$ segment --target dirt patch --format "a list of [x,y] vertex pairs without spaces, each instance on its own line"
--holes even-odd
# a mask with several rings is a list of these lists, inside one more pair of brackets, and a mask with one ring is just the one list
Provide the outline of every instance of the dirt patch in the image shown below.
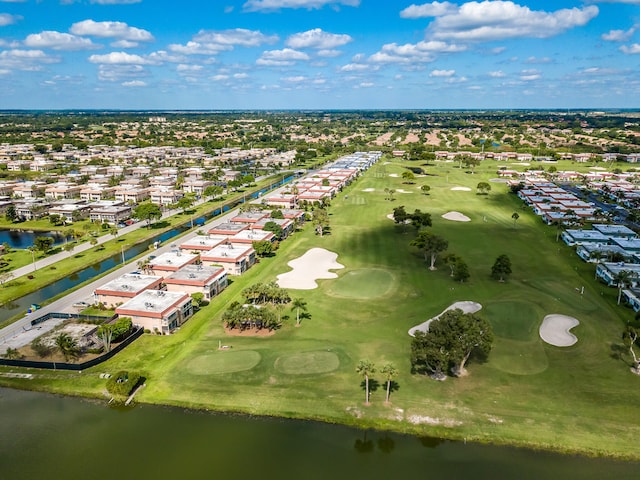
[[243,330],[237,328],[231,329],[225,326],[224,330],[226,335],[230,336],[239,337],[266,337],[274,335],[277,331],[275,330],[252,328],[248,328]]

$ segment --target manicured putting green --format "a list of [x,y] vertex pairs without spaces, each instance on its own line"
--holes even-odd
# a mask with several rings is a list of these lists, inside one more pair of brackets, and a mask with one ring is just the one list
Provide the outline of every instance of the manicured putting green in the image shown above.
[[540,314],[532,304],[526,302],[516,301],[506,301],[488,304],[482,314],[491,324],[495,335],[501,337],[513,340],[524,341],[530,341],[538,338],[538,329],[541,319]]
[[544,372],[548,366],[548,359],[540,339],[526,342],[501,338],[496,338],[491,352],[490,352],[488,365],[504,372],[519,375],[534,375]]
[[195,357],[186,365],[186,370],[190,373],[196,375],[202,375],[231,373],[249,370],[255,367],[261,361],[261,354],[255,351],[248,350],[246,351],[222,351]]
[[390,272],[380,269],[361,269],[348,272],[331,284],[329,292],[335,296],[361,299],[378,298],[387,294],[393,286],[394,278]]
[[335,353],[326,351],[313,351],[280,356],[275,363],[275,367],[279,372],[291,375],[316,374],[328,373],[338,369],[340,362],[338,357]]

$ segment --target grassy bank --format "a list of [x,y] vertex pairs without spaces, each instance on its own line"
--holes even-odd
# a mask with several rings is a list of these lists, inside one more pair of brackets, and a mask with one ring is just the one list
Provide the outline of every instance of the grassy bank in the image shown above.
[[[490,195],[476,195],[476,183],[496,177],[497,163],[485,162],[473,175],[444,162],[427,168],[429,175],[406,185],[400,176],[405,168],[397,161],[376,166],[334,200],[331,210],[331,234],[318,238],[309,226],[285,242],[275,257],[266,259],[235,281],[223,294],[170,337],[144,336],[111,361],[81,374],[38,373],[30,380],[0,378],[0,384],[79,395],[102,396],[105,382],[97,374],[125,369],[140,370],[147,379],[147,386],[136,399],[141,402],[312,419],[426,435],[636,459],[640,457],[634,442],[640,433],[634,410],[640,399],[639,378],[631,374],[624,357],[618,356],[621,330],[633,312],[615,304],[616,290],[599,285],[593,278],[594,266],[582,263],[571,249],[556,241],[556,231],[521,206],[521,202],[501,183],[492,183]],[[273,281],[277,274],[290,270],[285,264],[315,246],[338,253],[338,262],[345,266],[334,280],[320,280],[317,290],[290,290],[291,296],[305,299],[311,317],[295,328],[295,312],[289,311],[283,328],[271,337],[230,337],[225,334],[219,318],[226,304],[240,299],[240,291],[251,283]],[[470,363],[468,377],[439,382],[410,373],[408,329],[441,312],[448,304],[469,299],[483,304],[481,314],[491,322],[496,338],[487,363]],[[411,211],[417,207],[433,215],[433,231],[449,240],[449,251],[463,257],[472,274],[467,284],[453,282],[445,265],[429,272],[420,253],[408,245],[416,231],[402,230],[386,217],[399,204]],[[553,313],[570,315],[582,322],[573,331],[580,341],[572,347],[560,348],[543,343],[537,331],[545,315]],[[379,367],[391,361],[399,370],[390,406],[384,404],[384,376],[375,372],[371,406],[365,406],[363,388],[354,368],[360,359],[369,359]],[[505,284],[490,279],[491,266],[499,254],[510,256],[514,273]],[[466,223],[443,220],[442,213],[460,211],[472,220]],[[419,187],[426,182],[432,189],[424,196]],[[397,190],[391,202],[385,188]],[[219,342],[232,348],[219,352]],[[471,191],[451,190],[455,187],[469,187]],[[511,216],[516,211],[520,217],[515,224]]]

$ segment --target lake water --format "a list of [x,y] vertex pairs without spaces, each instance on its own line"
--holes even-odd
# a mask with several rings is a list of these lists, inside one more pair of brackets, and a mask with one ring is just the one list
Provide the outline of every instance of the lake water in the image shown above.
[[33,245],[36,237],[43,236],[52,237],[54,240],[54,245],[58,245],[64,242],[65,238],[60,232],[56,231],[36,232],[27,230],[11,229],[0,229],[0,244],[7,243],[11,248],[25,249]]
[[567,456],[516,449],[412,437],[310,422],[216,414],[142,405],[127,410],[108,407],[105,403],[0,388],[0,468],[2,478],[14,480],[46,478],[85,479],[209,479],[337,479],[491,479],[640,479],[640,464]]

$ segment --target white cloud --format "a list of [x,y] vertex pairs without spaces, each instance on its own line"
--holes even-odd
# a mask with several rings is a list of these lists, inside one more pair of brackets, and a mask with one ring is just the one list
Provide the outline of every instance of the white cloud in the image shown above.
[[639,54],[640,52],[640,44],[636,43],[633,44],[629,46],[625,45],[621,46],[619,50],[626,54]]
[[332,58],[340,56],[342,52],[338,50],[328,49],[330,50],[320,50],[316,53],[319,57],[328,58]]
[[244,79],[249,78],[249,75],[245,73],[235,73],[237,74],[233,74],[233,78],[236,79]]
[[305,53],[290,48],[286,48],[281,50],[264,51],[262,55],[256,62],[256,64],[264,66],[289,66],[294,64],[299,61],[306,61],[311,58]]
[[377,70],[379,67],[362,63],[351,63],[340,67],[340,71],[345,72],[360,72],[372,70]]
[[153,41],[154,37],[151,33],[145,30],[130,26],[123,22],[111,21],[98,22],[90,19],[75,23],[70,27],[70,32],[76,35],[91,36],[102,38],[113,38],[135,42],[140,42]]
[[400,12],[400,16],[403,18],[408,18],[412,19],[441,16],[449,13],[453,13],[457,10],[457,5],[449,2],[437,2],[427,3],[429,4],[417,5],[413,4]]
[[283,77],[282,80],[286,82],[293,83],[300,83],[306,81],[307,81],[307,77],[303,76],[292,76],[288,77]]
[[507,75],[502,71],[493,71],[488,73],[489,77],[496,78],[503,78]]
[[61,61],[59,57],[50,56],[41,50],[32,50],[13,49],[0,52],[0,69],[11,70],[34,71],[38,71],[43,70],[43,65],[48,64],[58,63]]
[[542,77],[539,71],[535,70],[522,70],[520,74],[520,79],[523,81],[532,81],[540,79]]
[[534,56],[530,56],[525,62],[527,64],[548,64],[553,62],[551,58],[545,57],[539,58]]
[[1,14],[0,15],[0,27],[14,24],[21,20],[22,20],[22,16],[3,13]]
[[415,44],[409,44],[399,45],[394,43],[384,45],[380,51],[370,56],[369,61],[373,63],[386,64],[394,63],[405,64],[410,64],[430,62],[435,61],[435,53],[452,53],[465,51],[467,47],[459,45],[450,44],[440,41],[422,41]]
[[606,41],[618,42],[622,42],[627,41],[632,37],[635,32],[636,28],[634,26],[628,30],[611,30],[604,34],[602,34],[601,38]]
[[269,36],[257,31],[239,28],[226,30],[216,31],[210,31],[202,30],[192,38],[194,41],[206,44],[213,44],[231,46],[256,47],[266,43],[275,43],[279,39],[277,35],[273,35]]
[[134,80],[132,81],[127,81],[122,83],[121,85],[127,87],[146,87],[147,83],[143,81],[139,80]]
[[183,45],[181,44],[172,44],[168,46],[169,50],[186,55],[216,55],[223,51],[233,50],[234,46],[251,47],[256,47],[265,44],[275,43],[279,39],[277,35],[268,36],[258,31],[237,28],[228,30],[212,31],[202,30],[192,37],[192,40]]
[[314,29],[292,35],[286,40],[286,45],[292,48],[310,48],[327,50],[342,46],[352,41],[352,37],[346,34],[335,34],[326,32],[319,28]]
[[124,80],[129,81],[132,79],[138,79],[142,77],[146,77],[148,74],[142,65],[117,65],[101,64],[98,69],[98,77],[101,81],[116,82],[121,82]]
[[297,8],[315,9],[319,9],[327,5],[339,6],[340,5],[356,7],[360,5],[360,0],[249,0],[243,5],[244,11],[271,11],[286,8],[299,9]]
[[428,75],[431,77],[450,77],[454,75],[455,75],[455,70],[432,70],[430,74]]
[[95,44],[89,39],[65,33],[54,31],[44,31],[40,33],[28,35],[24,41],[24,45],[33,48],[47,48],[55,50],[63,50],[70,51],[87,50],[99,48],[101,47]]
[[134,54],[129,54],[125,52],[110,52],[112,53],[101,55],[91,55],[89,58],[89,62],[97,64],[122,65],[154,65],[159,63],[153,60]]
[[552,37],[572,28],[585,25],[599,14],[598,6],[588,6],[581,8],[562,9],[551,12],[532,10],[528,7],[519,5],[511,1],[493,0],[486,0],[481,2],[474,1],[465,3],[452,12],[448,12],[438,17],[428,26],[427,33],[435,38],[464,41],[490,41],[521,37],[544,38]]
[[110,43],[110,46],[114,48],[134,48],[139,46],[139,43],[137,42],[132,41],[128,40],[119,40]]
[[221,81],[228,80],[230,75],[220,74],[212,77],[211,78],[212,80],[217,81]]
[[201,71],[204,67],[201,65],[180,64],[175,69],[179,72],[191,72],[189,73],[197,72]]

